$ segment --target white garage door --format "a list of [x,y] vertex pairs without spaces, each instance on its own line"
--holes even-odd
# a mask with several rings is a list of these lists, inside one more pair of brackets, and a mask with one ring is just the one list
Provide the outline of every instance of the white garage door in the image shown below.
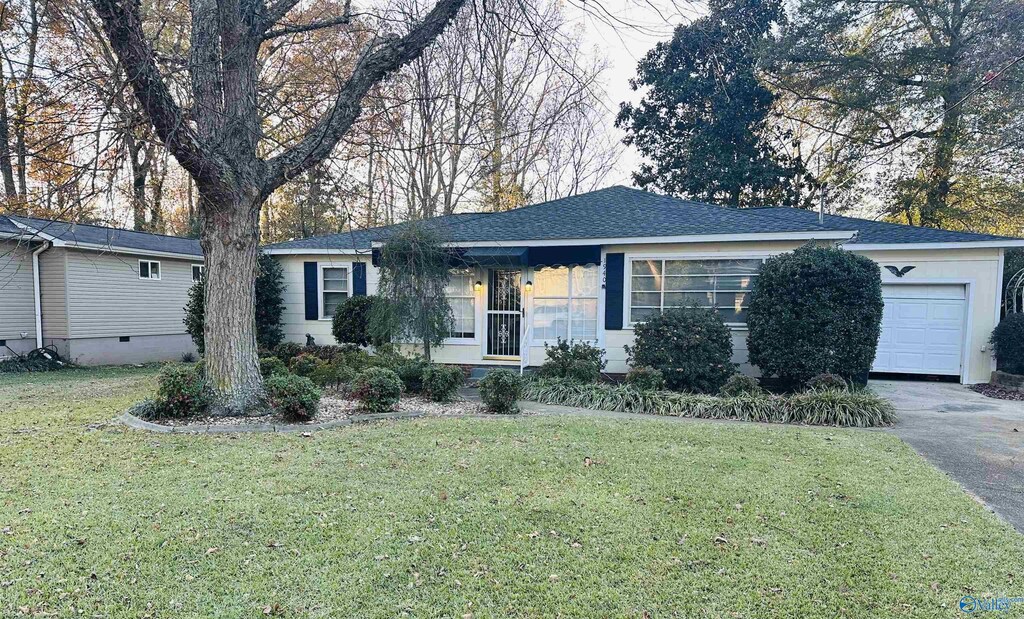
[[883,285],[884,309],[878,348],[872,371],[919,374],[960,375],[966,308],[965,285],[924,285],[890,284]]

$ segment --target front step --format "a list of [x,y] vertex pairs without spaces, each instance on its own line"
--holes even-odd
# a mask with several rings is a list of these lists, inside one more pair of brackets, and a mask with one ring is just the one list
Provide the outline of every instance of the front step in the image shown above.
[[[491,371],[499,369],[505,369],[518,372],[519,368],[516,366],[507,366],[491,365],[489,366],[471,366],[468,381],[469,383],[474,384],[483,378]],[[524,369],[524,373],[529,373],[533,371],[533,368],[528,367]]]

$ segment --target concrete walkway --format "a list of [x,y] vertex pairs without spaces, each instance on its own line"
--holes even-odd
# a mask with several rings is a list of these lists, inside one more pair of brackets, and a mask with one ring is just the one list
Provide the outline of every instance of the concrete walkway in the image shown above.
[[897,408],[899,420],[892,431],[933,464],[948,474],[968,491],[979,498],[1020,531],[1024,533],[1024,402],[999,400],[985,397],[959,384],[912,381],[872,381],[871,386],[876,392],[892,401]]

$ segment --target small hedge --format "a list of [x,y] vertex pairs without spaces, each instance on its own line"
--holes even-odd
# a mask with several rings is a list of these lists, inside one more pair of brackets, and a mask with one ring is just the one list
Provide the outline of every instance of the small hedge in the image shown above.
[[[493,412],[501,414],[510,414],[519,412],[517,401],[522,398],[523,388],[523,381],[520,375],[509,370],[491,370],[479,383],[481,398],[487,409]],[[574,384],[582,386],[590,386],[578,383],[565,381],[569,384]]]
[[314,418],[318,410],[321,392],[309,378],[293,375],[284,375],[278,374],[270,377],[265,383],[265,389],[269,403],[284,419],[292,421],[307,421]]
[[292,358],[289,364],[289,368],[291,372],[299,376],[310,378],[318,369],[326,364],[326,362],[309,352],[304,352]]
[[645,391],[650,390],[661,390],[665,389],[665,380],[661,371],[648,367],[637,367],[629,370],[625,378],[625,383],[630,386],[636,389]]
[[424,373],[430,364],[422,359],[408,359],[393,368],[395,372],[401,380],[405,391],[412,394],[420,394],[423,390],[423,377]]
[[268,357],[263,357],[259,359],[260,368],[261,374],[264,379],[268,378],[273,375],[280,374],[285,374],[289,373],[288,368],[284,362],[278,358],[273,356]]
[[629,357],[629,365],[635,367],[649,367],[659,370],[664,377],[667,388],[671,390],[704,393],[716,393],[733,373],[736,366],[732,362],[732,341],[730,331],[716,312],[704,309],[670,309],[635,327],[635,345],[624,347]]
[[1020,313],[1009,314],[997,325],[991,336],[991,342],[997,362],[997,368],[1001,371],[1013,374],[1024,374],[1024,314]]
[[849,383],[842,377],[836,374],[827,373],[823,373],[815,376],[806,382],[806,388],[813,391],[832,390],[844,391],[849,389]]
[[372,412],[379,413],[388,412],[394,409],[399,403],[403,387],[401,379],[395,372],[389,369],[377,367],[371,367],[358,374],[352,384],[352,395],[361,402],[363,408]]
[[450,402],[454,400],[458,392],[459,387],[464,383],[465,377],[461,369],[455,366],[437,365],[430,365],[424,370],[422,377],[423,393],[431,400],[437,402]]
[[890,402],[866,390],[854,391],[813,391],[784,396],[767,394],[723,397],[662,391],[641,391],[625,385],[582,384],[561,380],[541,379],[527,382],[524,389],[523,398],[542,403],[601,410],[710,419],[735,419],[747,421],[775,423],[799,423],[816,425],[870,427],[890,425],[895,422],[895,411]]
[[198,365],[167,365],[160,372],[157,380],[158,386],[154,412],[158,417],[179,418],[200,415],[206,412],[212,401],[212,391],[208,388],[202,366]]
[[546,361],[538,368],[538,373],[543,377],[574,380],[578,382],[596,382],[600,379],[602,370],[606,367],[606,362],[603,358],[604,350],[583,342],[571,342],[559,338],[556,345],[552,346],[545,343]]
[[734,373],[726,382],[719,391],[719,395],[725,397],[734,397],[748,395],[758,395],[763,392],[757,380],[751,377],[738,373]]

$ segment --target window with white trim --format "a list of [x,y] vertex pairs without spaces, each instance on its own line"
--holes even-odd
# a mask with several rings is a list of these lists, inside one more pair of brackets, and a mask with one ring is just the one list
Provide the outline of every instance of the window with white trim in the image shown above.
[[345,267],[326,267],[321,268],[321,319],[331,319],[339,305],[349,297],[349,269]]
[[160,280],[161,278],[160,263],[159,261],[139,260],[139,279]]
[[469,269],[452,270],[446,290],[446,296],[452,310],[454,320],[449,337],[453,338],[468,339],[475,339],[476,295],[474,289],[475,275],[473,271]]
[[704,259],[696,260],[674,259],[631,259],[630,276],[630,323],[642,322],[668,308],[692,307],[713,309],[721,315],[724,322],[732,324],[745,324],[747,307],[754,280],[764,260],[759,259]]
[[568,267],[541,268],[534,271],[533,318],[533,340],[538,341],[554,341],[558,339],[596,341],[598,328],[598,298],[600,286],[600,271],[597,265],[576,266]]
[[191,264],[192,281],[197,282],[201,281],[205,273],[205,264]]

